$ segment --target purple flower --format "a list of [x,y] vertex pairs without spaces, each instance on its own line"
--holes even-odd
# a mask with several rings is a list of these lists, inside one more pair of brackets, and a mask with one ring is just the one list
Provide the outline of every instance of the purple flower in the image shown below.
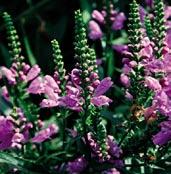
[[112,45],[112,48],[116,51],[121,54],[123,54],[124,51],[128,51],[128,46],[127,45],[123,45],[115,44],[116,45]]
[[42,108],[46,108],[57,107],[59,104],[59,102],[54,100],[48,99],[43,99],[41,103],[40,104],[41,109]]
[[162,114],[166,116],[171,116],[171,111],[170,104],[171,106],[171,101],[167,95],[165,91],[161,90],[162,91],[157,91],[155,94],[154,98],[153,99],[153,106],[155,106],[158,111]]
[[22,145],[21,143],[25,141],[25,138],[23,134],[16,132],[13,136],[11,141],[12,141],[11,147],[21,149]]
[[108,134],[107,143],[109,147],[109,149],[108,150],[112,157],[114,157],[119,158],[122,153],[122,151],[114,140],[114,137],[109,135]]
[[169,120],[170,121],[165,121],[160,124],[161,130],[160,132],[155,135],[154,135],[152,139],[153,139],[153,143],[157,145],[164,145],[169,141],[171,140],[171,121]]
[[91,103],[98,107],[104,106],[108,106],[110,102],[111,102],[113,101],[109,98],[103,95],[97,97],[96,96],[91,99]]
[[154,77],[146,76],[145,78],[145,82],[144,82],[147,87],[153,90],[161,90],[162,87],[161,86],[158,80],[153,78]]
[[82,109],[79,102],[79,98],[73,95],[70,95],[62,97],[60,99],[60,104],[58,105],[74,110],[79,111],[83,110]]
[[168,47],[171,48],[171,30],[170,28],[167,32],[166,37],[166,42]]
[[67,170],[69,173],[70,174],[79,174],[85,170],[87,166],[87,162],[85,158],[84,157],[80,157],[71,162],[68,162],[67,166]]
[[151,45],[147,46],[141,49],[140,54],[139,52],[140,57],[147,58],[151,58],[153,55],[153,50],[151,46],[149,46]]
[[92,18],[96,20],[100,23],[104,23],[104,16],[97,10],[93,10],[92,14]]
[[76,87],[80,85],[81,81],[80,75],[81,71],[81,70],[74,68],[71,72],[70,77],[71,75],[71,80],[72,82]]
[[4,150],[10,148],[12,144],[12,139],[15,133],[14,130],[14,125],[11,119],[7,118],[3,117],[5,116],[0,116],[0,150]]
[[153,6],[153,0],[145,0],[146,4],[151,7]]
[[121,12],[122,13],[120,13],[116,16],[114,21],[112,25],[112,29],[115,30],[121,30],[123,27],[124,23],[126,19],[126,18],[125,14]]
[[[123,68],[122,68],[123,74],[128,75],[130,72],[134,70],[128,64],[124,64]],[[124,79],[121,79],[124,80],[123,82],[125,81]],[[124,76],[122,78],[125,78]],[[122,82],[122,81],[121,82]],[[124,83],[123,84],[124,84]]]
[[165,54],[163,62],[164,66],[164,68],[163,66],[164,70],[167,74],[171,73],[171,54],[169,53],[167,54]]
[[58,93],[56,93],[54,89],[49,86],[46,85],[44,90],[44,94],[46,94],[48,98],[48,99],[58,102],[59,98],[60,98]]
[[89,23],[89,38],[93,40],[101,39],[103,35],[102,31],[101,31],[100,27],[95,21],[91,20]]
[[44,85],[43,78],[42,77],[38,77],[32,81],[27,90],[29,92],[27,93],[35,94],[39,94],[44,93]]
[[91,99],[91,103],[98,107],[106,105],[109,105],[110,102],[112,102],[112,100],[105,96],[103,94],[112,86],[113,82],[112,82],[110,77],[105,77],[107,78],[104,78],[96,88],[94,92],[94,94],[92,98]]
[[107,77],[103,79],[100,83],[95,90],[94,94],[96,97],[101,95],[104,94],[108,89],[109,91],[109,89],[113,84],[113,82],[112,82],[110,77]]
[[166,6],[165,11],[165,18],[166,20],[171,17],[171,6]]
[[103,162],[104,161],[103,157],[103,153],[102,155],[99,144],[97,143],[92,134],[92,133],[89,132],[87,135],[87,140],[88,138],[89,145],[91,148],[92,152],[92,156],[96,158],[98,158],[99,162]]
[[130,85],[130,80],[128,76],[124,74],[121,74],[120,78],[121,82],[125,87],[129,87]]
[[35,78],[39,75],[40,71],[40,69],[38,65],[34,65],[28,72],[26,76],[26,80],[29,81],[33,80]]
[[96,59],[96,63],[99,67],[103,62],[103,60],[99,58],[100,59]]
[[42,130],[35,135],[36,136],[32,138],[32,142],[36,143],[40,143],[45,141],[49,139],[55,134],[58,132],[58,127],[54,124],[52,124],[48,126],[48,128]]
[[16,85],[16,75],[9,69],[3,66],[2,68],[1,66],[0,73],[3,75],[1,76],[5,76],[10,84],[14,85],[15,83]]
[[55,93],[60,93],[61,91],[59,88],[58,82],[56,82],[54,78],[48,75],[47,74],[44,78],[45,82],[44,81],[45,87],[46,89],[48,87],[53,89]]

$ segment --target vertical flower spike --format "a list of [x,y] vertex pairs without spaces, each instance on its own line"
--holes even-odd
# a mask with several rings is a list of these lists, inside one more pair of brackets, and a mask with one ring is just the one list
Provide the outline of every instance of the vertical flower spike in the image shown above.
[[164,45],[164,40],[166,32],[165,22],[164,13],[164,5],[163,0],[154,0],[155,17],[154,22],[154,42],[156,45],[156,55],[158,59],[162,59],[163,55],[162,57],[162,52]]
[[15,28],[12,20],[10,15],[6,12],[4,12],[3,15],[3,17],[7,31],[8,39],[9,44],[8,42],[8,44],[10,49],[10,53],[14,62],[17,63],[21,63],[23,61],[23,57],[21,55],[21,48],[20,46],[21,44],[19,40],[19,37]]
[[80,67],[82,71],[82,75],[84,79],[89,76],[92,71],[97,73],[96,57],[95,52],[93,49],[88,47],[88,45],[86,35],[86,30],[82,17],[82,15],[79,9],[75,13],[75,22],[76,20],[75,29],[75,44],[74,42],[75,49],[75,56],[79,63]]
[[106,129],[102,122],[100,122],[97,126],[97,137],[96,135],[97,142],[100,146],[101,148],[102,157],[105,158],[107,158],[102,160],[106,160],[108,157],[107,147],[106,138],[107,136]]
[[89,52],[89,48],[87,43],[86,32],[85,26],[82,17],[82,15],[79,9],[75,13],[75,40],[74,44],[75,48],[75,56],[79,63],[82,70],[82,76],[85,78],[89,76],[89,74],[87,70],[89,65],[91,56],[90,56]]
[[137,0],[133,0],[133,1],[130,5],[130,12],[128,28],[130,29],[128,29],[129,35],[129,40],[130,46],[129,44],[130,49],[133,53],[134,54],[134,58],[135,60],[139,60],[138,52],[140,51],[140,42],[142,37],[141,24],[139,11],[139,7],[136,1]]
[[62,92],[63,94],[65,90],[66,79],[65,81],[65,79],[66,71],[64,67],[63,56],[62,56],[58,41],[54,39],[54,40],[51,41],[53,52],[54,61],[55,65],[55,71],[58,72],[59,79],[60,83],[59,85]]
[[89,66],[92,67],[93,72],[99,73],[98,72],[98,67],[96,61],[96,57],[95,50],[91,48],[89,49],[90,57],[90,61]]
[[152,25],[150,19],[148,15],[145,17],[145,26],[147,35],[151,41],[153,38],[154,38]]

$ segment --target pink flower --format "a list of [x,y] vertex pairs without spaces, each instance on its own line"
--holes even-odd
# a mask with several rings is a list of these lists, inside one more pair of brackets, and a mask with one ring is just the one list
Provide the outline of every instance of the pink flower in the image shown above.
[[149,58],[153,56],[153,50],[151,46],[147,46],[147,47],[141,49],[140,54],[139,52],[140,57],[147,58]]
[[87,166],[88,163],[87,162],[85,158],[84,157],[80,157],[76,159],[75,160],[68,163],[67,166],[67,170],[69,173],[70,174],[79,174],[85,170]]
[[117,45],[112,45],[112,48],[116,51],[121,54],[123,54],[123,51],[128,51],[128,46],[127,45],[123,45],[115,44]]
[[109,105],[110,102],[112,102],[112,100],[105,96],[103,94],[112,86],[113,82],[112,82],[110,77],[105,77],[107,78],[104,78],[96,88],[94,92],[94,94],[91,100],[91,104],[92,103],[96,106],[98,107],[106,105]]
[[100,83],[95,90],[94,94],[96,97],[101,95],[105,93],[113,84],[113,82],[112,82],[110,77],[107,77],[103,79]]
[[104,16],[97,10],[93,10],[92,14],[92,18],[94,18],[96,20],[100,23],[104,23]]
[[34,65],[28,72],[26,76],[26,80],[29,81],[33,80],[35,78],[39,75],[40,71],[40,69],[38,65]]
[[48,75],[47,74],[44,78],[45,82],[45,87],[49,87],[53,89],[55,93],[57,93],[61,92],[59,88],[58,84],[54,79],[54,78]]
[[47,127],[49,128],[44,129],[37,133],[35,137],[33,139],[32,137],[32,142],[36,143],[40,143],[45,141],[49,139],[55,134],[57,133],[59,128],[54,124],[52,124]]
[[12,85],[16,84],[16,77],[14,73],[9,69],[3,66],[2,68],[1,66],[0,73],[3,75],[1,76],[5,76],[10,84],[14,84]]
[[56,93],[54,89],[49,86],[45,86],[44,93],[45,94],[47,95],[48,99],[56,101],[58,101],[60,97],[59,97],[58,93]]
[[161,90],[162,87],[161,86],[158,80],[153,78],[154,77],[146,76],[145,78],[145,82],[144,82],[147,87],[153,90]]
[[129,87],[130,85],[130,80],[128,76],[124,74],[121,74],[120,78],[121,82],[124,86]]
[[160,145],[160,146],[165,144],[168,143],[171,139],[171,121],[165,121],[160,124],[161,130],[160,132],[155,135],[154,135],[152,139],[154,144],[159,145]]
[[80,87],[79,86],[81,82],[80,74],[81,70],[74,68],[71,72],[70,77],[71,75],[71,81],[76,87]]
[[108,106],[110,102],[111,102],[113,101],[109,98],[103,95],[98,96],[96,98],[96,96],[91,99],[91,103],[98,107],[104,106]]
[[68,96],[61,97],[60,100],[60,104],[58,105],[74,110],[79,111],[83,110],[82,109],[80,105],[78,97],[72,95],[68,95]]
[[48,99],[43,99],[41,103],[40,104],[41,108],[48,108],[55,107],[59,106],[59,102],[54,100]]
[[27,90],[29,92],[27,93],[35,94],[39,94],[44,93],[44,87],[43,78],[42,77],[38,77],[32,81]]
[[103,34],[99,26],[95,21],[91,20],[89,23],[89,35],[90,39],[94,40],[101,39],[103,35]]
[[126,19],[126,18],[125,14],[121,12],[121,13],[118,14],[115,19],[112,25],[112,29],[115,30],[121,30],[123,27],[124,23]]
[[0,116],[0,150],[2,150],[10,148],[12,143],[12,139],[14,135],[14,125],[12,121],[12,120],[9,119],[4,117],[5,116]]

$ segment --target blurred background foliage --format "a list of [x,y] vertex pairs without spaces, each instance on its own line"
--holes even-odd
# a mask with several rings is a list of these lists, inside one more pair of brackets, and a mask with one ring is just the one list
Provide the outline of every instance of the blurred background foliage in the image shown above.
[[[66,69],[71,69],[74,63],[73,43],[74,27],[74,11],[79,8],[83,11],[84,17],[84,21],[87,23],[90,18],[91,13],[94,8],[101,8],[105,5],[106,1],[92,0],[18,0],[12,1],[0,0],[0,13],[7,11],[12,16],[20,37],[20,39],[23,45],[23,52],[27,60],[32,64],[37,62],[45,73],[51,73],[53,67],[52,54],[51,50],[50,41],[55,38],[59,41],[64,57]],[[4,25],[1,17],[0,19],[1,23],[0,24],[0,64],[5,64],[8,66],[10,63],[10,59],[7,46],[6,37]],[[116,8],[121,9],[126,12],[129,1],[122,0],[118,1],[114,1]]]

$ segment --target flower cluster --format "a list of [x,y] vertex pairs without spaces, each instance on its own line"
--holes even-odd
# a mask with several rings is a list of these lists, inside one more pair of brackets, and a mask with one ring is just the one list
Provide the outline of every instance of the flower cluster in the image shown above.
[[123,12],[119,12],[115,10],[114,9],[112,3],[110,6],[110,10],[108,9],[100,11],[94,9],[91,15],[92,19],[89,22],[89,38],[93,40],[101,39],[103,37],[103,33],[101,28],[104,28],[107,20],[109,20],[111,24],[111,26],[108,26],[114,31],[120,30],[124,27],[124,23],[126,19],[126,18],[125,14]]
[[[10,66],[0,66],[0,167],[0,173],[11,173],[11,172],[44,174],[61,173],[77,174],[86,173],[109,174],[134,173],[162,173],[169,166],[170,162],[171,123],[171,43],[170,6],[165,6],[162,0],[146,0],[140,5],[134,0],[130,4],[130,12],[128,17],[120,9],[114,10],[115,6],[109,1],[105,1],[98,4],[94,2],[94,9],[103,8],[103,11],[93,10],[87,31],[85,21],[80,10],[75,11],[75,20],[73,52],[76,63],[68,70],[63,57],[59,42],[55,38],[51,42],[52,61],[50,74],[45,74],[43,68],[27,57],[24,57],[19,37],[9,14],[5,12],[2,16],[6,27],[10,60]],[[124,30],[124,22],[128,19],[128,26]],[[98,61],[97,56],[103,57],[103,61]],[[86,34],[88,29],[88,38]]]
[[[67,73],[64,67],[63,59],[58,42],[55,40],[51,41],[55,67],[53,75],[44,75],[40,68],[37,64],[31,66],[25,62],[25,58],[22,56],[19,39],[10,17],[6,12],[3,17],[6,23],[9,37],[9,43],[11,55],[13,57],[12,64],[10,68],[4,66],[0,67],[0,79],[2,82],[2,87],[1,94],[6,101],[12,108],[10,113],[6,114],[0,118],[0,150],[15,149],[25,149],[29,150],[24,154],[30,153],[28,151],[35,149],[35,155],[40,157],[41,153],[47,153],[42,151],[44,144],[48,151],[52,150],[47,144],[52,144],[58,138],[62,143],[59,148],[65,149],[65,141],[70,140],[66,132],[67,127],[66,126],[67,118],[74,110],[78,117],[78,123],[72,125],[77,132],[74,138],[80,136],[84,142],[85,146],[90,147],[94,153],[102,153],[101,154],[101,159],[107,156],[105,152],[107,148],[111,155],[110,160],[116,161],[120,156],[121,151],[120,149],[110,136],[107,137],[105,128],[100,117],[100,110],[105,106],[107,106],[113,101],[104,94],[112,87],[113,83],[110,76],[100,80],[98,73],[95,54],[94,50],[88,47],[85,33],[86,33],[82,18],[80,11],[76,11],[76,38],[81,36],[82,40],[75,43],[75,57],[80,59],[71,72]],[[77,158],[73,161],[67,163],[65,170],[71,173],[79,173],[86,169],[88,164],[86,154],[82,152],[82,156]],[[52,108],[51,112],[55,111],[56,113],[49,118],[43,119],[41,112],[41,109],[46,109],[50,110]],[[91,142],[90,144],[89,131],[93,136],[96,135],[97,142],[95,144],[100,148],[95,152]],[[32,97],[38,97],[41,101],[38,105],[32,101]],[[61,169],[64,163],[61,163],[59,168]],[[18,97],[14,94],[18,93]],[[94,155],[92,155],[92,159],[94,159]],[[91,124],[96,122],[96,125]],[[94,129],[97,126],[97,130]]]
[[[166,144],[170,140],[171,140],[169,124],[170,122],[170,105],[171,101],[170,94],[170,72],[171,65],[170,63],[171,59],[170,44],[168,40],[169,34],[169,29],[165,34],[165,29],[161,27],[161,30],[159,34],[160,44],[156,43],[157,37],[154,30],[152,41],[148,36],[147,27],[145,31],[142,25],[142,28],[138,28],[142,31],[142,35],[140,37],[140,42],[136,50],[132,50],[131,44],[129,51],[125,51],[124,54],[126,58],[123,59],[124,67],[121,76],[121,81],[123,85],[127,88],[126,92],[126,96],[129,100],[133,100],[134,103],[139,104],[144,108],[144,116],[147,121],[152,120],[157,120],[157,115],[161,115],[166,116],[167,121],[160,123],[161,131],[152,138],[154,143],[158,145]],[[166,11],[165,18],[160,15],[160,22],[168,18],[167,15],[169,16]],[[156,11],[156,16],[154,19],[154,23],[155,25],[155,20],[159,20],[157,16],[159,12]],[[155,1],[154,5],[157,11],[159,5]],[[149,96],[143,96],[143,91],[151,96],[149,100]],[[144,98],[145,99],[140,101],[139,98]],[[162,4],[160,8],[163,8]],[[153,39],[155,36],[155,40]]]
[[54,124],[49,125],[48,128],[43,128],[43,122],[40,120],[37,121],[39,122],[37,127],[40,131],[36,133],[36,134],[32,139],[31,135],[31,131],[33,128],[33,123],[28,121],[24,114],[20,108],[15,108],[15,110],[8,116],[7,117],[3,116],[0,117],[0,132],[1,136],[0,141],[0,149],[3,150],[12,148],[16,148],[21,149],[24,144],[30,141],[35,143],[39,143],[44,141],[50,139],[50,137],[58,132],[58,127]]
[[[81,80],[79,76],[79,72],[82,70],[77,69],[73,69],[72,72],[65,78],[68,78],[66,86],[66,92],[65,90],[66,95],[62,96],[59,94],[61,94],[61,90],[59,87],[60,81],[57,79],[59,78],[57,74],[59,73],[55,72],[53,76],[47,75],[44,77],[38,77],[34,80],[33,80],[28,88],[28,92],[32,94],[45,94],[47,97],[47,99],[43,99],[40,105],[42,108],[46,107],[50,108],[51,107],[55,107],[59,106],[60,107],[64,107],[68,108],[72,110],[81,111],[84,100],[81,96],[82,92],[80,85]],[[103,95],[112,85],[112,80],[108,77],[100,81],[95,77],[99,76],[95,73],[93,71],[89,78],[85,79],[91,83],[88,87],[91,93],[91,103],[96,106],[98,107],[102,106],[107,105],[111,102],[111,99]]]

